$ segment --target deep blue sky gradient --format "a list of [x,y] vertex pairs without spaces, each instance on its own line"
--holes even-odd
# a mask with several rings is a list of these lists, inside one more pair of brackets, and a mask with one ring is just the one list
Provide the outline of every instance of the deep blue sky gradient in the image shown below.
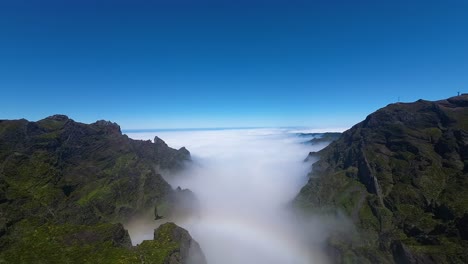
[[0,1],[0,91],[1,96],[0,119],[26,118],[36,120],[55,113],[62,113],[84,123],[102,119],[118,122],[125,129],[149,128],[272,126],[347,127],[365,118],[367,114],[392,102],[422,99],[435,100],[455,95],[457,91],[468,92],[468,1],[352,1],[346,0],[306,1],[92,1],[27,1]]

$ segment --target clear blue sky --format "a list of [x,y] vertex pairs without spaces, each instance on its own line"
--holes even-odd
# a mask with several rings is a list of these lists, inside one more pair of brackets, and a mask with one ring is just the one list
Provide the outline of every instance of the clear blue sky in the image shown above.
[[141,128],[270,126],[347,127],[363,119],[368,114],[400,98],[404,101],[413,101],[421,98],[431,100],[446,98],[460,91],[468,92],[468,1],[382,1],[352,1],[348,0],[298,1],[251,0],[215,1],[115,1],[82,0],[78,1],[31,1],[8,0],[0,2],[0,119],[26,118],[36,120],[55,113],[63,113],[83,123],[103,119],[118,122],[125,129]]

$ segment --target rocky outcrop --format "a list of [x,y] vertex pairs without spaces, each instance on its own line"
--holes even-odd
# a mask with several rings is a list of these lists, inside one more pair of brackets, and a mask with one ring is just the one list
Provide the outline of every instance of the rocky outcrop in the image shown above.
[[139,263],[149,263],[172,264],[206,264],[206,259],[198,243],[194,240],[192,238],[186,230],[172,223],[166,223],[158,227],[154,232],[154,240],[146,240],[134,248],[132,252],[137,258]]
[[[74,253],[80,252],[83,258],[87,256],[99,259],[109,250],[119,255],[118,248],[128,248],[130,239],[119,223],[125,221],[132,216],[151,209],[176,193],[160,174],[162,170],[176,170],[182,167],[185,162],[190,160],[190,153],[184,148],[178,150],[170,148],[159,138],[154,143],[147,141],[133,140],[122,134],[119,125],[108,121],[100,121],[90,124],[76,122],[63,115],[55,115],[36,122],[30,122],[26,120],[0,120],[0,252],[0,261],[29,263],[28,259],[14,258],[22,255],[27,248],[38,254],[37,260],[44,256],[44,262],[74,262]],[[51,259],[39,252],[53,252],[55,247],[64,246],[62,241],[73,241],[66,245],[72,255],[63,255],[51,254]],[[102,251],[87,252],[80,246],[93,245]]]
[[162,242],[166,243],[168,242],[177,244],[177,247],[173,250],[171,252],[165,260],[164,263],[167,264],[206,264],[206,260],[204,255],[198,243],[194,240],[192,238],[186,230],[178,226],[173,223],[167,223],[160,226],[154,233],[154,239],[155,243]]
[[365,120],[343,133],[341,137],[320,152],[309,154],[320,159],[315,163],[308,183],[301,191],[296,200],[297,205],[308,210],[342,211],[350,217],[359,229],[359,237],[347,240],[339,234],[332,234],[329,245],[340,256],[337,262],[356,261],[363,263],[461,263],[468,262],[466,231],[466,216],[468,209],[468,95],[463,95],[435,102],[420,100],[413,103],[399,103],[389,105],[368,116]]

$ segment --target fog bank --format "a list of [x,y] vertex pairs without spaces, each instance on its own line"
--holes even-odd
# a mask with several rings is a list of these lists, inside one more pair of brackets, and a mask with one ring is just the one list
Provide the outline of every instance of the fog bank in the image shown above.
[[[252,263],[264,264],[305,263],[325,263],[319,246],[325,236],[325,226],[322,220],[311,218],[305,220],[288,209],[288,205],[306,182],[311,163],[303,161],[310,151],[317,151],[326,145],[314,146],[304,143],[304,137],[297,137],[294,131],[283,129],[240,129],[235,130],[185,131],[169,131],[149,133],[130,133],[129,136],[136,139],[153,139],[156,135],[161,138],[170,146],[176,148],[184,146],[191,152],[193,161],[186,170],[176,175],[164,175],[173,188],[178,186],[192,190],[199,200],[199,209],[196,214],[171,220],[188,230],[194,239],[198,241],[207,258],[208,263],[214,264],[221,263],[231,264]],[[152,238],[154,222],[137,219],[127,227],[134,242]]]

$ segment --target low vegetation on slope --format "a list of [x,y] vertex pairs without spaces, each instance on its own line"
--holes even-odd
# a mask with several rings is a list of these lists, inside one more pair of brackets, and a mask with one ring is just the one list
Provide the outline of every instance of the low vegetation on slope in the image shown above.
[[[170,186],[160,175],[160,170],[173,170],[181,167],[184,161],[190,160],[190,153],[184,148],[177,150],[170,148],[157,137],[154,142],[133,140],[122,134],[118,125],[107,121],[99,121],[89,125],[76,122],[63,115],[55,115],[36,122],[30,122],[26,120],[0,120],[0,262],[15,263],[119,263],[130,263],[136,252],[148,249],[132,248],[128,234],[119,223],[134,215],[155,207],[174,193]],[[173,250],[177,245],[165,245],[151,242],[158,253]]]
[[314,164],[310,180],[301,191],[296,200],[298,205],[309,210],[325,212],[343,211],[354,221],[358,230],[357,235],[351,237],[340,234],[332,235],[329,242],[331,254],[336,262],[353,263],[468,263],[468,169],[468,94],[434,102],[420,100],[413,103],[402,103],[392,104],[375,112],[343,134],[340,138],[321,151],[314,154],[321,159]]

